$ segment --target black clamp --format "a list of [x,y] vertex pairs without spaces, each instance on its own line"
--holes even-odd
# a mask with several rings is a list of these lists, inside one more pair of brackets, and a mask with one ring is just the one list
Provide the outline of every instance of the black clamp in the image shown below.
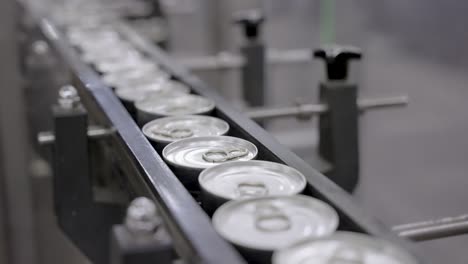
[[352,193],[358,182],[359,176],[359,153],[358,130],[358,118],[359,112],[357,102],[357,85],[347,82],[349,61],[362,58],[361,52],[358,48],[347,46],[329,45],[316,50],[315,49],[314,56],[324,60],[326,64],[326,70],[327,80],[321,83],[319,91],[321,103],[328,105],[328,111],[320,115],[319,122],[319,154],[332,165],[331,170],[325,173],[328,177],[344,189]]
[[361,50],[359,48],[348,46],[329,45],[318,49],[314,51],[314,57],[319,58],[324,60],[326,64],[326,71],[328,80],[346,80],[348,75],[349,61],[351,60],[360,59],[362,56]]
[[261,32],[261,25],[264,21],[265,19],[261,11],[256,9],[251,9],[253,10],[247,10],[236,13],[233,18],[233,22],[236,24],[242,25],[244,30],[245,37],[250,40],[256,40],[259,36]]

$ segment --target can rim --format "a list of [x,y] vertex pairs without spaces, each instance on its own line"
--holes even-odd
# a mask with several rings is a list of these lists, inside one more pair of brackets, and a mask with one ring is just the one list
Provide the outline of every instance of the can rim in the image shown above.
[[[191,94],[183,94],[185,95],[175,98],[167,99],[163,99],[165,100],[155,98],[149,100],[152,100],[152,103],[165,102],[167,103],[170,100],[179,100],[182,98],[190,98],[203,101],[207,104],[205,106],[201,107],[195,111],[190,112],[190,115],[195,115],[204,114],[209,112],[215,109],[216,105],[213,100],[210,99],[202,96]],[[178,113],[173,114],[165,112],[157,111],[149,111],[143,108],[142,109],[142,104],[148,102],[148,100],[144,99],[145,100],[140,100],[136,102],[135,103],[135,108],[143,113],[151,115],[166,116],[181,116],[182,114],[176,114]]]
[[[140,85],[136,85],[132,88],[128,87],[116,87],[115,92],[116,96],[121,100],[135,103],[143,99],[136,98],[139,96],[133,96],[132,91],[135,93],[143,93],[149,97],[153,96],[153,94],[162,95],[162,96],[167,95],[174,95],[179,96],[188,95],[190,91],[190,87],[183,85],[177,85],[178,87],[174,89],[174,87],[164,87],[166,81],[170,80],[162,80],[162,84],[153,83]],[[162,85],[159,89],[154,88],[153,85]],[[169,83],[170,86],[174,84]]]
[[[232,199],[230,196],[208,189],[206,185],[207,181],[204,179],[209,176],[217,170],[224,168],[228,168],[239,165],[245,165],[251,167],[261,167],[268,170],[267,166],[281,168],[287,171],[291,172],[290,176],[300,179],[300,184],[297,192],[283,195],[293,195],[300,194],[304,190],[307,185],[307,180],[305,176],[301,172],[294,168],[280,163],[268,161],[260,160],[249,160],[247,161],[236,161],[220,164],[206,169],[202,171],[198,178],[198,180],[201,190],[221,198],[228,200],[239,200],[237,199]],[[283,175],[289,175],[284,173]],[[266,196],[271,196],[270,194]]]
[[[230,136],[206,136],[202,137],[196,137],[183,139],[170,143],[166,146],[164,148],[162,152],[162,156],[167,163],[175,167],[183,168],[191,170],[202,170],[208,167],[197,167],[187,166],[182,164],[176,163],[168,159],[167,158],[168,152],[175,147],[179,145],[184,145],[188,144],[192,141],[217,140],[225,140],[241,142],[244,144],[249,146],[249,150],[250,149],[254,150],[252,151],[253,157],[250,159],[255,159],[258,154],[258,148],[252,143],[244,139]],[[230,162],[235,162],[234,160]]]
[[331,219],[327,222],[329,226],[330,230],[330,234],[337,231],[336,230],[339,224],[339,217],[337,212],[332,206],[325,202],[319,199],[307,195],[297,194],[299,195],[285,196],[278,195],[238,200],[233,200],[229,201],[222,205],[217,209],[213,215],[212,220],[213,225],[218,234],[225,239],[233,244],[241,247],[245,247],[250,248],[255,250],[270,251],[274,251],[279,249],[277,248],[272,248],[255,244],[246,243],[235,239],[230,239],[229,232],[225,232],[223,228],[221,228],[222,224],[220,222],[223,214],[230,211],[231,207],[238,206],[238,205],[258,201],[267,200],[286,199],[291,200],[293,199],[305,201],[310,204],[313,204],[314,207],[318,207],[325,211],[329,214]]
[[357,232],[345,231],[337,231],[332,234],[328,236],[319,238],[312,239],[310,238],[299,241],[287,247],[274,252],[272,258],[272,264],[277,264],[290,263],[285,261],[289,256],[294,256],[294,250],[299,252],[301,247],[313,246],[313,244],[324,242],[342,237],[343,238],[353,238],[357,240],[367,240],[373,243],[378,243],[384,247],[390,249],[392,254],[402,257],[406,261],[410,261],[404,264],[414,264],[418,263],[416,259],[413,255],[396,244],[384,239],[369,235]]
[[[199,120],[209,120],[213,123],[218,123],[224,129],[220,130],[218,137],[224,135],[228,132],[230,128],[229,124],[225,121],[219,118],[209,116],[197,115],[182,115],[178,116],[169,116],[153,120],[145,124],[142,128],[142,130],[146,137],[153,141],[157,143],[171,143],[179,140],[173,140],[165,139],[162,137],[156,137],[147,132],[150,128],[156,124],[168,122],[173,121],[178,121],[198,119]],[[192,136],[188,138],[193,138]]]

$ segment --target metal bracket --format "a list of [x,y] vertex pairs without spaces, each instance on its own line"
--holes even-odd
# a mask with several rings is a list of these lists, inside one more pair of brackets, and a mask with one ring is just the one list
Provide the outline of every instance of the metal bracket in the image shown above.
[[356,103],[357,93],[357,86],[341,82],[328,82],[320,84],[320,100],[328,106],[328,111],[325,115],[320,115],[319,124],[319,154],[326,160],[332,164],[331,170],[325,173],[329,178],[344,189],[350,192],[354,189],[358,182],[359,170],[359,155],[358,132],[358,108]]
[[88,117],[87,112],[79,102],[73,105],[59,105],[53,107],[55,137],[54,146],[54,161],[55,169],[53,185],[54,206],[58,224],[62,230],[79,249],[94,263],[108,263],[109,253],[109,238],[111,226],[119,222],[124,214],[123,207],[112,204],[96,203],[93,199],[92,183],[90,175],[87,131],[88,127],[87,121]]
[[397,232],[399,236],[404,237],[410,239],[414,241],[424,241],[449,237],[461,235],[468,234],[468,214],[455,217],[446,217],[441,219],[433,220],[401,225],[393,227],[393,230]]
[[162,220],[157,211],[155,204],[149,199],[145,197],[137,197],[128,207],[126,219],[124,224],[114,226],[112,230],[110,258],[112,264],[151,264],[155,263],[164,264],[172,264],[176,257],[171,238],[162,224]]

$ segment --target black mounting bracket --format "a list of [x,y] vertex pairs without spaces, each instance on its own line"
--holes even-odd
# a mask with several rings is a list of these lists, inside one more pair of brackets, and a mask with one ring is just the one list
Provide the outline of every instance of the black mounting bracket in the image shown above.
[[82,104],[71,107],[53,106],[55,140],[53,157],[55,169],[53,183],[54,208],[59,227],[80,250],[94,263],[109,264],[109,239],[111,226],[121,222],[125,211],[122,206],[109,203],[99,203],[94,201],[90,168],[88,138],[87,134],[88,128],[88,115]]
[[330,163],[333,164],[331,170],[325,173],[330,179],[348,192],[352,192],[355,188],[359,179],[359,149],[358,120],[359,112],[357,102],[357,97],[358,89],[357,85],[347,82],[349,61],[355,59],[360,59],[362,55],[358,48],[347,46],[329,45],[315,50],[314,55],[317,58],[323,59],[326,65],[326,69],[327,81],[321,83],[319,88],[320,102],[328,106],[328,111],[320,115],[319,122],[319,154]]
[[161,264],[172,264],[176,256],[174,251],[172,242],[166,234],[160,235],[156,234],[149,239],[142,239],[132,233],[123,225],[115,225],[112,230],[110,257],[112,264],[152,264],[156,263]]

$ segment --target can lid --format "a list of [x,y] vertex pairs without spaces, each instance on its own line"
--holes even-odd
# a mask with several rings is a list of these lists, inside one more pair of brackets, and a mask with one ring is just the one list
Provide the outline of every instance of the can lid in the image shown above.
[[175,166],[201,170],[210,167],[226,162],[251,160],[255,158],[258,151],[255,145],[245,140],[239,138],[226,136],[210,136],[206,137],[199,137],[183,139],[169,144],[163,150],[163,158],[169,163]]
[[146,113],[164,116],[188,115],[191,114],[201,114],[209,112],[213,110],[216,104],[211,100],[201,96],[195,95],[188,95],[182,96],[180,97],[167,99],[167,98],[150,97],[144,100],[136,102],[135,107],[139,110]]
[[229,124],[222,120],[214,117],[195,115],[186,115],[184,116],[176,116],[157,119],[150,122],[143,126],[142,130],[147,137],[156,142],[169,143],[182,139],[187,138],[205,136],[220,136],[226,134],[229,129]]
[[140,83],[144,83],[149,81],[160,80],[166,80],[170,77],[168,73],[161,70],[157,65],[147,61],[144,61],[135,67],[129,68],[123,68],[122,70],[108,73],[104,74],[102,78],[105,83],[111,86],[116,87],[121,86],[119,87],[131,86],[131,84]]
[[122,57],[118,58],[114,58],[107,60],[100,61],[96,61],[94,64],[97,69],[98,70],[103,73],[119,72],[121,71],[134,69],[139,67],[138,66],[144,63],[152,63],[140,55],[132,55],[130,56]]
[[88,63],[92,63],[101,62],[107,60],[115,60],[122,57],[136,57],[140,55],[138,50],[130,46],[123,44],[117,45],[113,44],[111,50],[108,49],[108,46],[82,46],[83,52],[81,56],[82,60]]
[[116,95],[122,100],[134,102],[146,99],[146,98],[151,97],[165,98],[172,97],[178,97],[182,95],[186,95],[191,91],[188,87],[182,84],[172,81],[166,80],[162,80],[162,81],[149,84],[141,85],[137,85],[133,87],[125,88],[119,88],[115,90]]
[[304,239],[309,238],[316,238],[329,235],[335,231],[338,225],[338,216],[336,212],[332,207],[317,199],[308,196],[300,195],[292,196],[268,196],[264,197],[229,201],[216,210],[212,219],[214,227],[221,236],[236,245],[258,250],[271,251],[284,248]]
[[306,180],[303,174],[291,167],[277,163],[265,161],[255,161],[240,161],[218,165],[207,169],[202,172],[198,179],[201,188],[208,192],[220,197],[230,200],[265,196],[286,195],[292,195],[297,194],[303,191],[306,185]]
[[345,264],[415,264],[419,262],[410,254],[391,243],[381,239],[358,233],[340,231],[330,236],[314,240],[312,239],[303,241],[281,250],[274,253],[273,258],[273,264],[303,264],[307,263],[322,264],[337,264],[335,263]]

